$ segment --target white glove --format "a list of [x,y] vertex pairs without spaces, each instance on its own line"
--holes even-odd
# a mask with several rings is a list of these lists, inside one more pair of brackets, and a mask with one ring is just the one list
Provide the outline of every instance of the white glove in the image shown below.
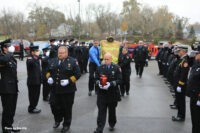
[[146,62],[148,62],[148,59],[146,59]]
[[47,51],[46,53],[46,57],[47,55],[49,58],[50,52],[51,51]]
[[199,106],[200,106],[200,100],[198,100],[196,105]]
[[131,60],[134,62],[134,59]]
[[103,88],[101,84],[99,82],[99,86],[101,90]]
[[14,46],[10,46],[8,49],[8,52],[13,53],[14,53],[15,49],[15,47]]
[[101,89],[107,90],[108,90],[108,89],[110,86],[110,82],[108,82],[107,81],[106,86],[105,86]]
[[69,80],[67,79],[62,80],[60,82],[61,86],[63,86],[63,87],[68,85],[69,84]]
[[177,88],[177,92],[181,93],[181,87],[178,86]]
[[48,84],[52,85],[54,82],[52,78],[53,77],[49,77],[47,83],[48,81]]

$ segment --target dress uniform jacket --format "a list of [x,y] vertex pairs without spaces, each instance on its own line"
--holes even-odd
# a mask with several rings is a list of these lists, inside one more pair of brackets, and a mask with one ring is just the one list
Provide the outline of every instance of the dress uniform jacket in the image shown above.
[[[77,61],[73,58],[69,56],[59,64],[59,59],[57,58],[52,59],[49,63],[49,68],[48,72],[46,76],[48,77],[52,77],[54,81],[52,88],[54,89],[55,93],[71,93],[76,91],[77,90],[75,82],[79,79],[81,75],[79,66]],[[60,85],[60,81],[64,79],[68,79],[70,84],[64,87]]]
[[108,77],[108,82],[110,82],[111,86],[107,89],[109,90],[103,90],[99,88],[98,89],[98,94],[97,92],[98,96],[97,99],[101,100],[103,102],[116,102],[121,100],[120,98],[120,94],[118,86],[120,83],[122,79],[121,68],[119,66],[112,63],[113,64],[111,64],[109,69],[108,70],[106,65],[101,65],[103,66],[98,67],[95,77],[97,81],[100,81],[100,79],[102,75],[106,75],[107,79]]

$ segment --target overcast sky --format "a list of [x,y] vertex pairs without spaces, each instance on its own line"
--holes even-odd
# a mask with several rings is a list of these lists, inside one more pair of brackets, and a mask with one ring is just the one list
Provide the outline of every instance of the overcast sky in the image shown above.
[[[189,22],[191,23],[200,22],[200,0],[138,0],[139,3],[143,4],[147,4],[150,6],[155,8],[161,6],[166,5],[168,6],[170,11],[180,16],[186,17],[189,18]],[[43,6],[47,6],[55,8],[63,12],[66,12],[68,7],[70,6],[76,9],[77,9],[78,5],[78,0],[0,0],[0,10],[4,8],[6,9],[10,9],[14,11],[19,11],[23,12],[27,15],[30,10],[30,3],[35,3],[39,4]],[[86,7],[88,4],[92,3],[108,5],[109,3],[112,7],[112,10],[119,12],[120,12],[122,8],[122,4],[124,0],[80,0],[82,9]]]

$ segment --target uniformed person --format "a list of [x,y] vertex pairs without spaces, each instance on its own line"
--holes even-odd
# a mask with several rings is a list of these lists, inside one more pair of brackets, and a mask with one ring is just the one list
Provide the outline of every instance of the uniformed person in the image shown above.
[[82,55],[83,59],[83,71],[86,73],[88,73],[87,68],[89,56],[89,47],[86,46],[84,41],[83,43],[82,41],[82,45],[83,57]]
[[0,43],[2,53],[0,53],[0,92],[2,104],[2,111],[3,109],[2,116],[2,120],[1,122],[3,133],[6,133],[19,132],[19,130],[16,130],[12,125],[14,121],[14,119],[16,108],[17,101],[18,95],[18,88],[17,69],[17,62],[13,55],[14,50],[15,50],[13,46],[10,46],[11,40],[12,39],[8,39]]
[[192,127],[192,133],[200,133],[200,87],[199,89],[200,85],[200,49],[199,50],[196,54],[195,61],[190,72],[190,73],[187,86],[187,93],[190,98],[190,109],[191,113]]
[[39,47],[37,46],[31,46],[30,49],[30,55],[27,59],[26,63],[27,69],[27,75],[28,73],[27,80],[28,91],[29,103],[28,112],[31,113],[40,113],[41,111],[41,110],[36,108],[38,104],[40,93],[40,89],[42,77],[41,72],[40,59],[39,55],[40,55]]
[[46,48],[41,49],[43,50],[43,54],[41,62],[42,70],[42,77],[43,91],[43,100],[45,101],[49,101],[50,88],[47,82],[46,73],[47,75],[48,67],[49,56],[49,52],[48,50],[50,49]]
[[24,55],[24,48],[23,41],[22,39],[19,45],[20,47],[20,56],[19,56],[21,61],[23,61]]
[[[97,123],[97,127],[94,133],[103,133],[103,131],[106,121],[107,109],[109,115],[108,120],[110,128],[108,129],[111,131],[113,131],[116,123],[117,122],[116,113],[116,109],[118,102],[119,100],[120,102],[120,94],[119,89],[118,87],[122,79],[121,70],[119,66],[112,63],[112,55],[108,53],[104,55],[104,58],[105,64],[98,67],[96,74],[96,84],[98,84],[97,101],[98,112]],[[101,79],[104,74],[107,78],[107,81],[105,86],[102,86],[101,81]]]
[[180,62],[176,67],[174,74],[175,84],[176,91],[176,95],[178,111],[177,116],[173,116],[172,119],[174,121],[184,121],[185,119],[186,105],[185,107],[186,101],[185,102],[186,85],[189,70],[188,57],[187,55],[188,47],[181,45],[179,45],[177,49],[178,54],[180,58]]
[[158,63],[159,72],[158,75],[162,75],[162,67],[161,56],[163,52],[163,43],[161,43],[158,48],[158,52],[156,56],[156,60]]
[[143,41],[140,41],[139,44],[139,46],[135,47],[133,53],[134,58],[135,62],[136,75],[140,77],[141,78],[142,76],[145,63],[148,59],[148,51],[144,45]]
[[95,88],[95,92],[96,92],[95,79],[95,77],[94,76],[97,69],[98,66],[99,68],[100,64],[100,49],[99,45],[98,47],[99,43],[98,41],[94,41],[94,45],[90,48],[89,53],[89,81],[88,83],[89,91],[88,95],[91,96],[92,94],[92,92]]
[[57,39],[50,39],[49,42],[50,42],[50,46],[48,47],[50,51],[49,59],[50,58],[56,58],[57,57],[57,53],[58,47],[54,44],[56,40]]
[[75,48],[74,39],[71,39],[69,42],[69,46],[68,50],[69,56],[75,58],[76,57],[75,52]]
[[77,90],[75,82],[78,80],[81,75],[79,66],[77,61],[73,58],[69,56],[68,55],[68,50],[65,46],[61,46],[58,51],[58,58],[55,58],[50,61],[49,70],[48,75],[47,73],[48,82],[52,87],[54,91],[55,95],[55,106],[57,106],[61,109],[57,110],[61,112],[55,112],[53,113],[57,113],[56,116],[55,121],[54,128],[57,128],[60,124],[60,123],[64,118],[63,127],[61,131],[61,132],[65,132],[69,130],[71,125],[72,117],[72,107],[74,102],[75,92]]
[[130,85],[130,79],[131,71],[131,67],[130,62],[131,64],[131,58],[128,52],[128,48],[124,47],[122,50],[122,54],[120,54],[119,61],[119,66],[121,67],[122,71],[122,81],[120,86],[121,94],[123,97],[125,93],[125,91],[127,95],[129,95]]

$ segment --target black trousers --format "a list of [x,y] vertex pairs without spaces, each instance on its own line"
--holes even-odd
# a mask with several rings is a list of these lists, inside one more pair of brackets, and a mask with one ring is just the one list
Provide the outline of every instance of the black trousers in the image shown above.
[[50,106],[52,113],[54,117],[55,122],[62,122],[63,118],[60,114],[62,113],[61,108],[58,103],[56,106],[56,96],[55,92],[52,92],[51,90],[50,95]]
[[16,106],[17,102],[18,94],[1,94],[2,108],[3,108],[2,117],[2,129],[5,133],[6,132],[6,128],[12,128],[12,125],[14,121],[15,112],[16,110]]
[[162,64],[159,60],[158,62],[159,74],[162,75]]
[[31,111],[36,108],[36,107],[38,104],[40,93],[40,85],[28,85],[28,90],[29,100],[30,106],[29,104],[28,110]]
[[122,71],[122,80],[120,86],[120,90],[122,95],[124,95],[125,91],[126,93],[129,92],[130,88],[130,73],[123,73],[123,69]]
[[197,103],[198,98],[195,98],[191,97],[190,102],[190,109],[191,113],[192,127],[192,133],[200,133],[200,107],[196,105]]
[[61,114],[60,112],[57,117],[61,120],[64,119],[63,126],[67,126],[69,127],[71,126],[72,116],[72,109],[74,102],[75,92],[71,93],[57,94],[56,95],[56,104],[57,108],[61,108],[60,109]]
[[97,67],[96,63],[94,63],[90,62],[89,67],[89,81],[88,85],[89,87],[89,91],[93,91],[95,87],[95,91],[96,91],[95,80],[94,76],[95,74],[96,69],[97,71]]
[[110,127],[114,127],[117,121],[116,114],[116,109],[118,102],[110,102],[112,103],[103,102],[99,99],[100,100],[97,100],[98,113],[97,122],[97,131],[103,131],[104,128],[106,123],[107,110],[108,108],[108,122],[110,126]]
[[141,77],[144,69],[145,61],[136,61],[135,64],[136,73],[138,76],[138,73]]
[[85,72],[89,72],[87,71],[88,59],[85,59],[84,62],[83,69]]
[[50,89],[49,85],[46,80],[43,80],[43,99],[44,99],[48,98],[50,93]]
[[186,105],[186,100],[184,92],[183,94],[183,89],[182,87],[182,92],[180,93],[177,92],[176,94],[176,98],[178,111],[178,115],[176,115],[182,118],[185,119]]

